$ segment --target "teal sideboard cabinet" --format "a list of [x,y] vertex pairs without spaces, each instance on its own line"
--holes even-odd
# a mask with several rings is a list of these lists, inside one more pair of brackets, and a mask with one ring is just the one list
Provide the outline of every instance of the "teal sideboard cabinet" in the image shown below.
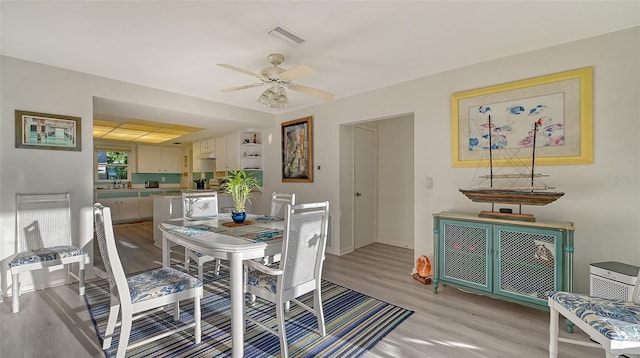
[[569,222],[527,222],[479,217],[475,215],[449,212],[434,213],[434,266],[433,286],[435,294],[441,284],[541,309],[548,309],[546,291],[573,291],[573,246],[574,224]]

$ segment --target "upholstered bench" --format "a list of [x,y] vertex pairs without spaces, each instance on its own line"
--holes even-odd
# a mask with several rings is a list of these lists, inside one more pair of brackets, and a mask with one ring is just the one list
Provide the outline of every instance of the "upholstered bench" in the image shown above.
[[[583,294],[563,292],[549,292],[548,304],[551,310],[550,323],[550,357],[557,357],[557,347],[558,341],[596,347],[605,349],[607,357],[614,357],[620,354],[640,354],[640,303],[632,301],[615,300],[593,297]],[[558,337],[558,314],[562,315],[588,334],[592,340],[599,343],[586,342],[573,339]]]

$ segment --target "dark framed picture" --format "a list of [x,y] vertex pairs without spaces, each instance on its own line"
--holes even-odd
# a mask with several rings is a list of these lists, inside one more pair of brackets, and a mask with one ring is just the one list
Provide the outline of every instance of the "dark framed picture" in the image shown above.
[[282,182],[313,182],[313,177],[312,122],[312,116],[282,123]]
[[15,112],[15,124],[16,128],[15,137],[15,148],[37,149],[58,150],[81,151],[81,117],[68,116],[17,110]]

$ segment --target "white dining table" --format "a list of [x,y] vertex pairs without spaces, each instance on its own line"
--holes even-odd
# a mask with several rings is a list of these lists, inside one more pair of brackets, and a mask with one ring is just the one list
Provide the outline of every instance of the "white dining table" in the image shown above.
[[231,227],[224,225],[233,225],[229,214],[221,214],[199,220],[172,219],[163,222],[158,226],[162,232],[162,258],[164,267],[170,266],[171,242],[216,258],[228,260],[230,274],[232,357],[242,357],[244,353],[244,311],[243,260],[259,258],[278,254],[281,250],[282,242],[281,238],[272,239],[281,233],[285,222],[281,219],[258,215],[248,215],[246,220],[255,224]]

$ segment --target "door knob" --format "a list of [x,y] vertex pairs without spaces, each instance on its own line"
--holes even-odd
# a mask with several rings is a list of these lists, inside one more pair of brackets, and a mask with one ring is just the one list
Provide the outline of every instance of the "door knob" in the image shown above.
[[355,196],[359,196],[358,197],[363,195],[361,194],[363,193],[357,192],[356,191]]

